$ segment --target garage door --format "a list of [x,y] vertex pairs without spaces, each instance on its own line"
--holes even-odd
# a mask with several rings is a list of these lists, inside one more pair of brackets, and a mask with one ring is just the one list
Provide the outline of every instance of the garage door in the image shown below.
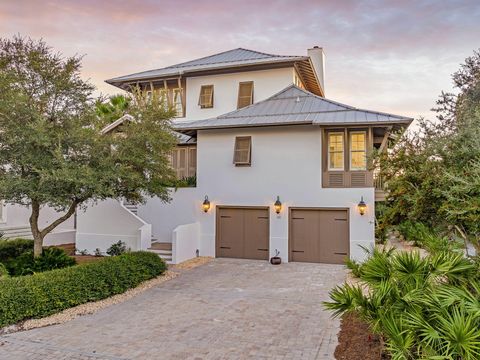
[[224,207],[217,207],[217,214],[216,241],[216,257],[222,257],[269,260],[269,212],[268,208],[246,208]]
[[348,210],[312,209],[291,209],[289,222],[290,238],[289,245],[290,261],[327,263],[342,264],[349,255],[349,235]]

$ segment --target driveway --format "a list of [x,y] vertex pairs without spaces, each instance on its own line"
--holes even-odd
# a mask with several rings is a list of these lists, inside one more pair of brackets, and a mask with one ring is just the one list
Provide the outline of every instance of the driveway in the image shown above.
[[328,291],[335,285],[344,282],[346,271],[342,265],[292,263],[273,266],[264,261],[228,259],[215,259],[213,262],[185,272],[178,277],[149,290],[125,302],[63,324],[7,335],[0,337],[0,359],[118,359],[332,359],[337,342],[339,320],[332,320],[329,313],[323,310],[321,301],[328,299]]

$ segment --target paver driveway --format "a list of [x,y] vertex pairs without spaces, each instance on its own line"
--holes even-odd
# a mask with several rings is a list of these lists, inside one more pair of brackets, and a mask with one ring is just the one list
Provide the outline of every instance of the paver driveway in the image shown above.
[[294,263],[272,266],[263,261],[227,259],[217,259],[212,262],[184,273],[180,276],[121,304],[114,305],[95,314],[78,318],[68,323],[7,335],[0,338],[0,359],[229,359],[333,359],[333,353],[337,342],[338,320],[332,320],[329,313],[322,309],[321,301],[328,299],[328,291],[336,284],[344,280],[346,271],[343,266],[318,264]]

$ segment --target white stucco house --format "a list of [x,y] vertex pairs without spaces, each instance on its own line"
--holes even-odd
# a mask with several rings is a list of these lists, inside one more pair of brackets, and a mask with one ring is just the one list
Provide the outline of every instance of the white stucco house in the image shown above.
[[[76,248],[93,251],[96,247],[104,250],[118,240],[124,241],[133,249],[148,249],[175,263],[197,256],[231,257],[267,260],[278,253],[284,262],[293,261],[341,263],[348,257],[363,259],[364,253],[359,245],[370,247],[374,242],[374,213],[376,200],[381,200],[382,190],[375,186],[379,182],[367,165],[367,156],[374,148],[385,151],[394,132],[405,129],[411,122],[411,118],[351,107],[325,98],[325,56],[322,48],[314,47],[304,56],[272,55],[240,48],[160,69],[141,72],[111,79],[106,82],[127,91],[138,85],[147,93],[163,92],[171,105],[176,108],[178,117],[173,120],[173,128],[180,134],[179,143],[172,154],[172,164],[178,178],[196,178],[196,186],[172,189],[170,204],[151,197],[144,205],[133,206],[113,200],[90,206],[86,212],[78,212],[75,224]],[[122,124],[121,120],[106,128],[105,132],[113,131]]]

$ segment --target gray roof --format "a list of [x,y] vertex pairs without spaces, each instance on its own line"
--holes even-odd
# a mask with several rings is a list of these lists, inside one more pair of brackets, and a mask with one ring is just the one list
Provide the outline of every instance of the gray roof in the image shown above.
[[125,82],[164,77],[171,76],[176,76],[193,72],[225,68],[236,66],[253,65],[285,62],[294,61],[308,60],[308,56],[290,56],[269,54],[241,48],[231,50],[190,61],[158,69],[135,73],[106,80],[107,83],[114,84]]
[[361,125],[378,124],[407,125],[413,122],[412,118],[380,112],[359,109],[354,107],[326,99],[299,88],[293,84],[267,99],[238,110],[210,119],[185,122],[186,121],[174,121],[174,129],[181,132],[190,134],[196,130],[221,128],[263,126],[312,124],[317,125]]

